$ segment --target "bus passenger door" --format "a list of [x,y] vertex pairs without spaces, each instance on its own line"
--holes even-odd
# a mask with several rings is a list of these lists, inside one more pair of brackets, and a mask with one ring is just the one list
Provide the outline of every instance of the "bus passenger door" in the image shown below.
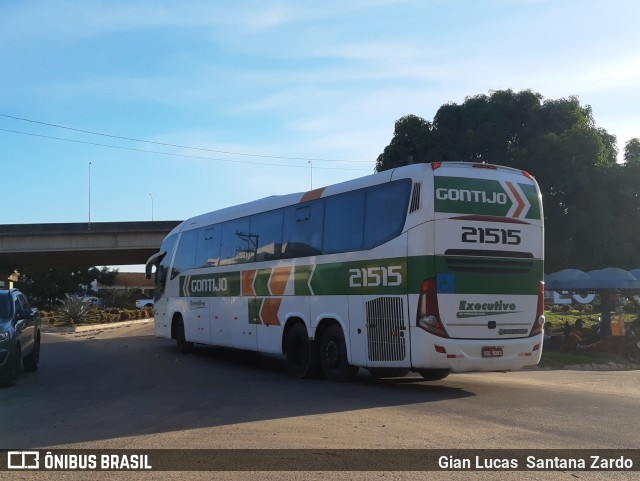
[[257,333],[256,324],[252,323],[249,317],[249,310],[247,304],[247,298],[243,297],[235,297],[227,299],[228,307],[227,313],[228,317],[226,324],[229,327],[231,335],[231,345],[236,348],[257,351]]
[[231,313],[229,312],[228,305],[230,299],[223,297],[211,297],[209,314],[210,318],[211,334],[211,345],[231,347],[232,345],[232,324],[230,319]]

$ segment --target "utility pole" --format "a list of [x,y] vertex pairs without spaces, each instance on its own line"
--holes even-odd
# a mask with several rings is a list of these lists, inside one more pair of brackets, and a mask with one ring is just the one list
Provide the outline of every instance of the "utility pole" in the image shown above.
[[92,229],[91,228],[91,168],[92,162],[90,161],[88,165],[88,218],[88,230]]

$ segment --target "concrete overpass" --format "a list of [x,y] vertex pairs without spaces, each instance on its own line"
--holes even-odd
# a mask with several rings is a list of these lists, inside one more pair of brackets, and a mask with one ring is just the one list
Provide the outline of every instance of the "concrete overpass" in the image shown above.
[[139,222],[58,223],[54,224],[28,224],[0,225],[0,272],[11,272],[15,269],[46,266],[55,267],[85,267],[112,265],[144,264],[148,258],[158,250],[163,239],[180,221],[145,221]]

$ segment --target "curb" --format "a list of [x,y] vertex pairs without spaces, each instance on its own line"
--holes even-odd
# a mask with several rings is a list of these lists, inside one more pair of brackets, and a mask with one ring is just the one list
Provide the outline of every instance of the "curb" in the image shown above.
[[531,370],[554,371],[563,370],[586,371],[600,371],[604,372],[611,371],[629,371],[640,370],[640,364],[631,363],[627,364],[617,363],[611,361],[607,363],[591,363],[556,366],[553,367],[549,366],[532,366],[523,368],[523,370]]
[[146,319],[114,322],[112,323],[98,324],[84,325],[69,327],[41,326],[41,330],[43,333],[62,334],[68,334],[83,333],[97,331],[102,331],[114,329],[153,322],[153,318],[148,318]]
[[621,364],[613,362],[607,362],[609,363],[601,364],[594,363],[592,364],[585,364],[569,365],[563,366],[562,370],[596,371],[623,371],[640,370],[640,365],[634,364]]

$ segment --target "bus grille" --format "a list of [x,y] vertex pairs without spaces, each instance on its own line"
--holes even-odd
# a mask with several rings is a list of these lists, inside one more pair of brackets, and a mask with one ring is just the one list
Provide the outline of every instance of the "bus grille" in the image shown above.
[[525,274],[530,272],[534,264],[532,254],[520,252],[490,251],[466,250],[450,249],[445,252],[445,262],[449,270],[453,272],[465,272],[491,274]]
[[404,321],[404,312],[403,299],[396,297],[380,297],[365,303],[366,309],[366,315],[368,346],[368,360],[373,361],[400,361],[405,359],[406,351],[404,332],[406,328]]

